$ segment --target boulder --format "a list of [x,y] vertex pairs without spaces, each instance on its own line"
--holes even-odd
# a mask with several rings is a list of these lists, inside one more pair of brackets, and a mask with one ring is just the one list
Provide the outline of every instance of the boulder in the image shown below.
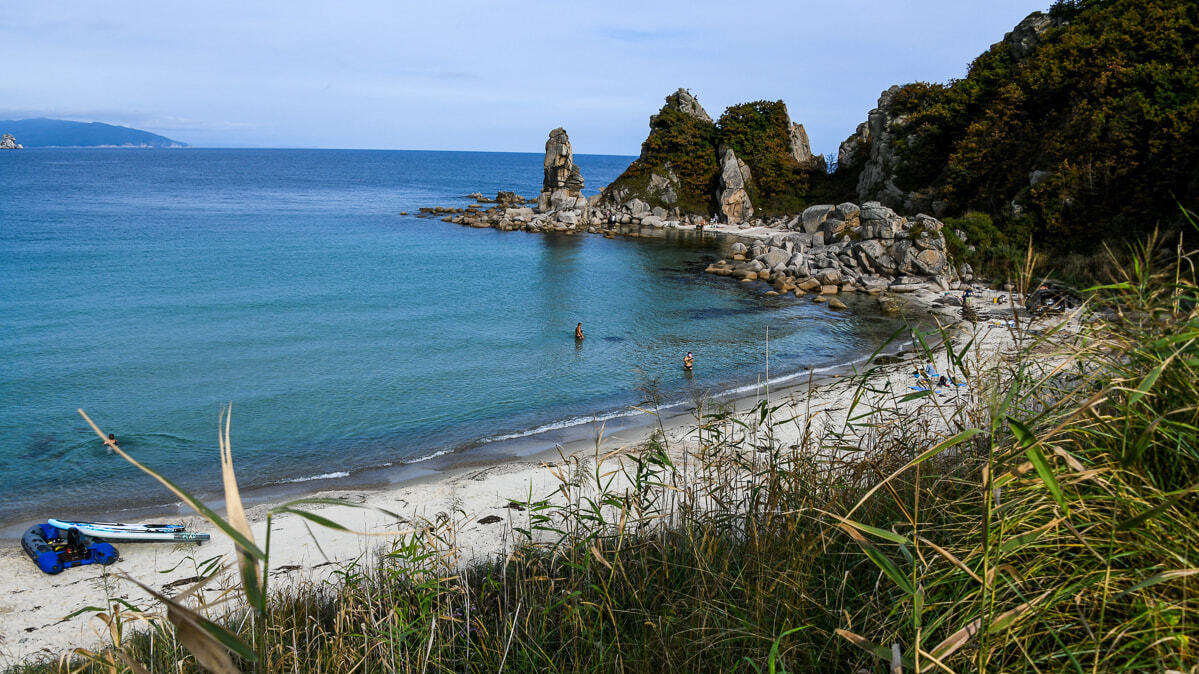
[[773,269],[779,266],[785,266],[792,257],[784,248],[772,248],[757,258],[767,267]]
[[534,214],[533,208],[523,207],[518,208],[507,208],[504,212],[504,217],[516,221],[528,221]]
[[862,276],[858,282],[865,291],[873,294],[882,292],[886,290],[890,284],[890,280],[886,278],[878,276]]
[[647,227],[661,228],[665,224],[662,218],[656,215],[649,215],[641,219],[641,225]]
[[941,251],[935,250],[923,250],[915,256],[914,265],[921,273],[930,276],[935,276],[940,274],[946,270],[947,266],[947,261],[945,255]]
[[834,268],[820,269],[814,276],[816,278],[824,285],[833,285],[841,283],[842,279],[842,275],[840,270]]
[[631,216],[635,218],[642,218],[650,214],[651,210],[650,206],[645,202],[639,199],[635,198],[625,204],[628,209]]
[[740,242],[734,242],[730,248],[730,253],[736,255],[734,254],[739,254],[744,255],[748,251],[748,247],[744,243]]
[[839,240],[841,236],[848,231],[848,227],[845,221],[835,218],[830,217],[821,224],[821,232],[824,237],[825,244],[832,244]]
[[820,287],[820,295],[835,295],[839,292],[839,288],[837,285],[829,284],[825,284]]
[[813,297],[812,301],[815,303],[823,303],[828,302],[828,298],[823,295],[818,295]]
[[820,281],[814,278],[809,278],[797,284],[797,288],[804,291],[810,291],[819,289],[822,285]]
[[801,216],[803,231],[808,234],[815,234],[821,231],[821,226],[826,219],[836,211],[836,207],[832,205],[813,205],[804,210]]
[[897,266],[894,260],[890,255],[888,250],[883,244],[876,240],[871,239],[858,242],[854,248],[858,260],[865,269],[880,274],[893,274],[897,272]]
[[831,309],[840,310],[844,310],[848,308],[846,304],[839,299],[834,297],[828,300],[828,305]]

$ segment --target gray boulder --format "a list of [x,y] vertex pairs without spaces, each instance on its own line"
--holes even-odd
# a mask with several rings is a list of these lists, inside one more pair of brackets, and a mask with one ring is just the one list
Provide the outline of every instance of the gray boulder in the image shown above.
[[783,248],[777,248],[773,247],[756,259],[760,260],[768,268],[773,269],[778,266],[782,265],[786,265],[791,258],[791,254]]
[[842,276],[841,271],[835,268],[819,269],[813,276],[819,280],[822,285],[839,285],[842,280]]
[[921,273],[928,276],[934,276],[942,274],[947,268],[947,260],[945,256],[941,251],[935,250],[923,250],[916,255],[913,261],[913,266]]
[[836,212],[836,206],[827,205],[813,205],[804,210],[801,216],[803,231],[809,234],[815,234],[821,231],[821,226],[826,219]]
[[896,273],[897,267],[895,260],[891,256],[888,249],[880,242],[876,240],[865,240],[858,243],[855,248],[858,261],[866,269],[876,273],[888,275]]

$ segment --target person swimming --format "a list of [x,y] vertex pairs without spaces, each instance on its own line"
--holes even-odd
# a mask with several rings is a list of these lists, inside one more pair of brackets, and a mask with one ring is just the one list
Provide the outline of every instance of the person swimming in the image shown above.
[[694,361],[692,353],[688,352],[683,361],[683,366],[685,370],[689,371],[693,369],[693,365]]
[[583,332],[581,326],[581,322],[579,322],[576,327],[575,332],[575,340],[583,340],[584,338]]

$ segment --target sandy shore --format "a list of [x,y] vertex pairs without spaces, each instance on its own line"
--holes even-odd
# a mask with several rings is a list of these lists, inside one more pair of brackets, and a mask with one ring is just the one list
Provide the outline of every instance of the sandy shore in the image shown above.
[[[647,439],[656,423],[600,436],[601,426],[596,423],[591,440],[581,440],[517,461],[453,469],[439,475],[379,489],[326,491],[311,495],[345,502],[347,506],[308,506],[320,514],[360,533],[347,533],[318,527],[295,515],[277,515],[272,521],[272,582],[277,586],[299,579],[324,579],[348,563],[387,544],[386,532],[408,530],[413,522],[433,520],[443,513],[457,522],[457,541],[463,560],[504,553],[511,544],[511,526],[520,526],[521,512],[509,507],[510,502],[551,497],[559,485],[553,469],[575,452],[602,453],[634,448]],[[87,566],[45,576],[11,540],[0,549],[0,667],[31,657],[55,656],[72,647],[95,648],[107,640],[107,634],[93,612],[67,617],[84,607],[109,605],[117,597],[148,611],[155,610],[155,600],[121,576],[128,575],[169,594],[187,585],[185,579],[196,577],[203,562],[219,555],[232,564],[233,545],[228,538],[197,516],[186,519],[193,530],[213,532],[213,540],[206,544],[120,544],[121,560],[108,567]],[[809,411],[826,423],[840,423],[850,405],[855,384],[833,377],[811,386],[807,380],[770,393],[771,402],[790,403],[780,414]],[[997,357],[1013,347],[1011,331],[994,321],[957,326],[964,333],[977,336],[975,348],[984,359]],[[687,436],[695,421],[691,410],[679,409],[661,419],[671,451],[681,454],[690,448]],[[914,360],[883,367],[874,375],[876,385],[889,381],[894,390],[907,392]],[[256,541],[264,541],[268,504],[259,504],[248,511]],[[739,410],[747,410],[762,398],[761,390],[730,402]],[[955,392],[910,405],[952,405]],[[930,292],[909,298],[928,307],[940,294]],[[799,424],[788,427],[794,438],[780,437],[781,443],[798,441]],[[936,363],[940,372],[948,367],[942,356]],[[981,306],[990,301],[991,293],[977,299]],[[237,442],[233,437],[235,463]]]

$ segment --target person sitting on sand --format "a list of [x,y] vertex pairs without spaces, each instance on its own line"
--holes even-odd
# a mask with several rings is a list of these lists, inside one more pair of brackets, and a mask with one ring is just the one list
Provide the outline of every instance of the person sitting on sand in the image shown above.
[[578,322],[575,331],[575,340],[583,340],[584,338],[583,332],[581,326],[581,322]]
[[694,361],[692,353],[688,352],[685,357],[683,361],[683,365],[685,370],[689,371],[693,369],[693,365]]

